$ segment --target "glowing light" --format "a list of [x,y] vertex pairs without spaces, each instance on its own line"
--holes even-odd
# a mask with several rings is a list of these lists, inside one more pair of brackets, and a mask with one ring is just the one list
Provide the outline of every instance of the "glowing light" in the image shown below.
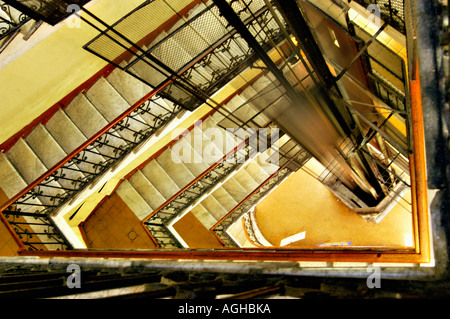
[[296,38],[293,36],[292,35],[291,39],[295,46],[298,46],[298,42]]
[[305,238],[306,233],[305,231],[300,233],[299,233],[285,238],[281,240],[280,246],[284,246],[297,241],[301,240]]

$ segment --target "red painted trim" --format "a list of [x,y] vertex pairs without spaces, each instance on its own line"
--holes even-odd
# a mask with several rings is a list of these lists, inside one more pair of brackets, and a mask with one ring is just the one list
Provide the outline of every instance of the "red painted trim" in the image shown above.
[[111,64],[106,66],[99,71],[86,81],[84,82],[71,92],[27,125],[18,132],[11,137],[0,145],[0,151],[5,153],[21,138],[26,138],[33,130],[37,125],[42,124],[42,125],[46,124],[51,117],[60,109],[63,109],[69,105],[77,95],[86,91],[91,88],[94,83],[101,77],[105,77],[110,74],[115,67]]
[[97,251],[80,250],[62,251],[21,251],[18,255],[25,256],[38,256],[42,258],[55,258],[59,257],[72,258],[127,258],[162,259],[169,260],[182,259],[201,260],[205,259],[210,260],[244,260],[297,261],[343,262],[384,262],[407,263],[418,263],[423,262],[420,255],[412,254],[408,252],[394,251],[361,251],[340,249],[328,247],[327,249],[304,250],[288,248],[276,249],[247,248],[244,250],[237,250],[234,248],[218,248],[213,251],[190,249],[168,251],[164,249],[133,251],[115,251],[111,250]]
[[[59,109],[63,109],[69,105],[78,94],[88,91],[101,77],[106,77],[117,67],[112,64],[108,64],[64,97],[35,119],[1,144],[0,145],[0,151],[5,153],[21,138],[26,138],[33,130],[37,125],[42,124],[44,125]],[[186,16],[191,9],[203,2],[200,0],[195,0],[176,14],[175,14],[154,31],[137,43],[139,46],[150,44],[162,31],[166,31],[173,27],[178,22],[182,16]],[[116,62],[118,64],[125,59],[133,56],[130,52],[126,52],[117,59]],[[142,103],[146,100],[141,99]]]

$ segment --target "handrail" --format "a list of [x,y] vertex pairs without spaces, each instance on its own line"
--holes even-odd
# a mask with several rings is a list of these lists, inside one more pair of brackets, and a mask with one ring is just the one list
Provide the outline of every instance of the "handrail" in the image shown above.
[[[179,190],[150,214],[145,218],[141,221],[141,225],[148,230],[145,223],[149,220],[178,197],[198,182],[215,168],[222,163],[229,157],[245,146],[248,141],[248,137],[246,140],[242,142],[231,150],[202,173],[184,187]],[[151,239],[157,247],[161,247],[160,246],[155,237],[154,237],[149,230],[147,233],[149,234]],[[165,226],[163,223],[161,226]]]
[[222,240],[217,234],[214,230],[226,219],[242,206],[252,197],[262,188],[273,178],[285,168],[290,163],[288,162],[287,162],[275,172],[272,174],[265,180],[255,189],[249,194],[239,203],[225,215],[218,221],[209,229],[214,235],[221,244],[225,247],[226,245]]
[[[130,108],[117,117],[116,119],[109,123],[102,129],[70,153],[64,158],[54,165],[43,174],[16,195],[0,206],[0,212],[11,205],[36,186],[50,176],[60,168],[83,150],[94,142],[105,133],[125,118],[140,106],[142,105],[139,100],[134,106]],[[154,90],[146,95],[148,99],[157,94],[159,92]]]
[[[39,123],[43,124],[61,108],[63,109],[79,94],[88,90],[95,83],[103,77],[107,77],[113,70],[119,67],[118,64],[110,63],[104,67],[72,91],[42,114],[35,119],[33,121],[0,145],[0,151],[4,153],[20,139],[26,137]],[[149,42],[155,39],[160,32],[165,29],[170,28],[180,20],[180,16],[178,14],[174,14],[171,18],[142,40],[142,42]],[[182,16],[200,2],[200,0],[196,0],[180,11],[180,15]],[[144,103],[149,98],[145,96],[135,103]],[[120,61],[126,57],[121,55]],[[185,68],[182,72],[186,71]]]

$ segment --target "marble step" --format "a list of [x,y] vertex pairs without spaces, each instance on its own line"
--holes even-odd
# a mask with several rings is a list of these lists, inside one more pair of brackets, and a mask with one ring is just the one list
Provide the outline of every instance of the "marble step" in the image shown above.
[[183,138],[189,142],[189,144],[194,147],[197,154],[200,155],[202,161],[207,164],[208,167],[215,163],[215,162],[223,157],[222,153],[214,143],[213,144],[206,134],[204,134],[203,127],[203,122],[197,124],[195,128],[189,132],[190,133]]
[[45,125],[46,129],[48,130],[53,137],[64,150],[68,154],[75,150],[87,140],[86,136],[83,134],[75,124],[67,115],[64,111],[58,110],[49,120]]
[[[131,107],[125,99],[107,82],[105,78],[100,78],[85,94],[90,103],[99,111],[108,122],[112,122]],[[122,126],[116,124],[116,130],[117,134],[130,141],[136,141],[137,139],[135,132],[148,129],[147,123],[139,115],[135,114],[132,118],[128,117],[122,121]],[[123,127],[128,125],[129,129]]]
[[218,220],[217,220],[209,213],[207,209],[200,204],[199,204],[192,208],[191,212],[205,227],[209,229],[210,228],[216,224]]
[[[67,154],[42,124],[40,124],[26,137],[26,141],[33,151],[40,159],[47,169],[51,168],[61,160],[65,158]],[[80,180],[84,178],[84,175],[80,172],[68,169],[65,169],[61,172],[64,174],[64,178],[59,178],[58,183],[62,186],[70,189],[74,187],[73,180]]]
[[38,124],[33,130],[25,139],[27,143],[33,151],[40,159],[47,169],[51,168],[61,160],[67,155],[63,149],[53,137],[42,124]]
[[131,66],[129,70],[132,74],[134,74],[151,86],[155,87],[167,80],[169,74],[165,71],[159,67],[153,66],[153,63],[149,64],[142,60],[140,60]]
[[[47,169],[40,159],[23,139],[19,139],[7,153],[7,157],[26,183],[30,184],[47,172]],[[54,201],[65,192],[64,191],[59,183],[54,181],[43,181],[40,185],[35,188],[35,190],[42,193],[42,195],[38,197],[41,202],[48,205],[53,205],[58,203]],[[46,187],[41,184],[47,184],[50,187]]]
[[[214,120],[218,123],[235,110],[239,108],[245,101],[243,98],[238,95],[237,95],[232,98],[225,104],[221,108],[223,112],[215,112],[212,116]],[[239,123],[235,118],[231,116],[231,119]]]
[[[66,153],[69,154],[75,150],[87,140],[85,136],[63,111],[59,109],[45,125],[46,128]],[[101,155],[97,153],[95,149],[90,148],[94,153],[84,150],[79,153],[74,160],[84,158],[84,161],[76,164],[80,169],[86,171],[95,171],[94,163],[100,163],[106,161]]]
[[157,209],[161,205],[167,200],[164,197],[156,188],[145,176],[141,171],[136,171],[129,179],[130,184],[131,184],[153,210]]
[[8,158],[11,163],[22,177],[27,184],[31,184],[33,182],[48,170],[46,167],[25,141],[21,138],[14,144],[6,154]]
[[142,220],[148,216],[153,210],[149,205],[129,181],[125,179],[120,185],[117,189],[116,192],[126,204],[139,220]]
[[181,189],[172,179],[167,173],[159,164],[156,160],[151,160],[141,171],[145,176],[157,189],[164,197],[166,200],[170,198],[177,192]]
[[[85,136],[89,138],[96,134],[109,124],[108,123],[101,113],[95,108],[85,96],[84,94],[79,94],[64,110],[65,112],[83,134]],[[112,133],[102,137],[102,142],[106,139],[111,147],[105,146],[98,152],[107,156],[116,157],[117,148],[125,148],[126,142],[121,139],[120,135],[116,133]]]
[[259,185],[249,173],[245,170],[240,169],[234,176],[235,180],[239,182],[242,187],[247,190],[248,193],[252,192],[255,188],[256,189]]
[[106,78],[107,82],[111,84],[118,93],[126,100],[129,105],[133,105],[141,99],[147,94],[152,91],[152,88],[143,82],[133,76],[122,70],[116,67]]
[[89,138],[96,134],[101,130],[108,125],[108,121],[104,117],[92,104],[86,97],[84,94],[78,94],[72,101],[64,110],[67,115],[84,135]]
[[192,147],[194,144],[193,135],[188,134],[177,141],[172,147],[172,156],[174,156],[173,160],[179,162],[183,163],[193,176],[197,177],[205,171],[211,166],[202,160],[202,154],[198,152]]
[[193,175],[187,168],[183,162],[174,162],[173,157],[172,146],[164,151],[161,155],[156,158],[156,160],[164,171],[166,172],[177,185],[181,189],[197,177]]
[[255,161],[248,163],[244,168],[245,171],[255,180],[258,185],[262,184],[270,175]]
[[234,208],[238,203],[230,194],[224,187],[220,187],[217,189],[211,194],[221,205],[228,212]]
[[[217,149],[219,152],[218,157],[222,157],[226,154],[234,149],[239,143],[235,136],[231,133],[217,126],[217,124],[212,117],[207,117],[202,123],[202,130],[206,138],[212,142],[213,142],[216,147],[213,150]],[[214,159],[216,155],[214,152],[210,152]]]
[[201,205],[208,211],[210,215],[214,217],[215,220],[219,220],[225,215],[229,212],[225,209],[215,197],[210,195],[201,201]]
[[238,180],[236,180],[234,176],[230,178],[221,186],[221,187],[227,191],[237,203],[239,203],[247,196],[248,190],[241,185]]
[[130,104],[123,98],[105,78],[102,77],[85,93],[86,97],[90,102],[103,116],[108,122],[111,122],[123,113],[130,108]]
[[27,184],[14,167],[4,153],[0,153],[0,187],[7,197],[11,198],[16,195],[25,188],[26,188]]

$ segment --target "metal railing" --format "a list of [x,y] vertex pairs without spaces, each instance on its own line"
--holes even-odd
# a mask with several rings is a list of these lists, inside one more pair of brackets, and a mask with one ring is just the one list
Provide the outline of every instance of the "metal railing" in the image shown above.
[[[137,146],[183,110],[182,104],[172,102],[180,100],[186,109],[187,100],[200,101],[191,91],[186,94],[186,100],[176,98],[174,80],[168,75],[162,82],[157,84],[158,97],[153,97],[137,107],[132,108],[111,123],[103,130],[88,140],[7,203],[2,211],[19,237],[27,248],[33,250],[53,248],[65,250],[70,248],[70,244],[54,224],[50,215],[62,205],[128,154]],[[184,77],[209,94],[218,89],[253,62],[255,58],[240,36],[234,32],[227,30],[219,19],[220,24],[224,32],[206,42],[205,47],[199,46],[198,55],[180,65],[182,69],[176,68]],[[152,47],[144,54],[155,54],[165,46],[172,45],[174,40],[181,41],[180,35],[187,36],[183,31],[190,29],[192,35],[196,33],[195,26],[207,14],[212,15],[214,10],[212,5]],[[160,115],[153,114],[152,109],[161,97],[165,99],[170,108]],[[259,18],[258,23],[264,22],[264,10],[260,10],[257,16],[252,17],[247,23]],[[154,122],[150,124],[141,120],[138,115],[153,116]],[[126,69],[133,67],[137,68],[136,60],[130,62]],[[258,36],[257,30],[254,36]],[[165,107],[162,103],[159,107]],[[223,164],[216,169],[222,168]],[[191,42],[192,38],[187,37]]]
[[0,54],[20,31],[25,24],[31,20],[31,18],[25,14],[19,11],[13,7],[7,4],[0,0]]
[[[257,60],[256,56],[239,34],[234,29],[229,27],[227,21],[221,17],[218,8],[213,4],[204,5],[204,9],[200,12],[183,18],[187,21],[166,35],[161,31],[162,39],[149,44],[149,40],[139,38],[137,34],[143,34],[146,27],[142,22],[147,17],[151,19],[152,7],[160,5],[157,9],[171,11],[158,1],[148,1],[103,31],[99,35],[84,46],[85,49],[124,70],[154,88],[162,86],[171,78],[171,82],[160,92],[164,96],[189,110],[193,110],[203,103],[222,86],[236,76],[244,69]],[[259,43],[267,50],[280,43],[285,37],[279,29],[278,25],[271,17],[263,1],[254,1],[256,5],[252,5],[252,14],[245,19],[245,23]],[[136,22],[136,29],[128,28],[131,22]],[[262,32],[261,25],[265,28],[266,32]],[[270,30],[270,39],[266,34]]]
[[287,167],[283,167],[273,174],[252,193],[248,196],[222,219],[211,228],[211,230],[225,247],[239,247],[239,245],[227,232],[228,228],[257,204],[262,200],[263,200],[268,193],[286,179],[289,175],[295,172]]
[[[25,189],[6,204],[2,211],[8,221],[27,249],[34,250],[47,249],[52,246],[56,249],[66,250],[71,248],[70,244],[52,221],[51,214],[76,194],[85,188],[93,181],[117,163],[158,130],[184,110],[178,105],[169,103],[161,104],[161,96],[153,96],[137,107],[128,111],[107,126],[104,130],[93,136]],[[144,114],[153,117],[153,123],[144,122],[137,117]],[[157,107],[159,111],[164,110],[160,115],[153,114],[152,110]]]
[[258,143],[254,141],[261,136],[257,133],[242,142],[231,151],[224,155],[221,159],[211,166],[191,182],[175,194],[157,209],[150,214],[143,222],[149,231],[158,246],[162,248],[181,248],[182,246],[169,230],[168,225],[188,208],[196,204],[207,193],[223,181],[232,173],[236,171],[246,163],[252,156],[258,152],[257,147]]

